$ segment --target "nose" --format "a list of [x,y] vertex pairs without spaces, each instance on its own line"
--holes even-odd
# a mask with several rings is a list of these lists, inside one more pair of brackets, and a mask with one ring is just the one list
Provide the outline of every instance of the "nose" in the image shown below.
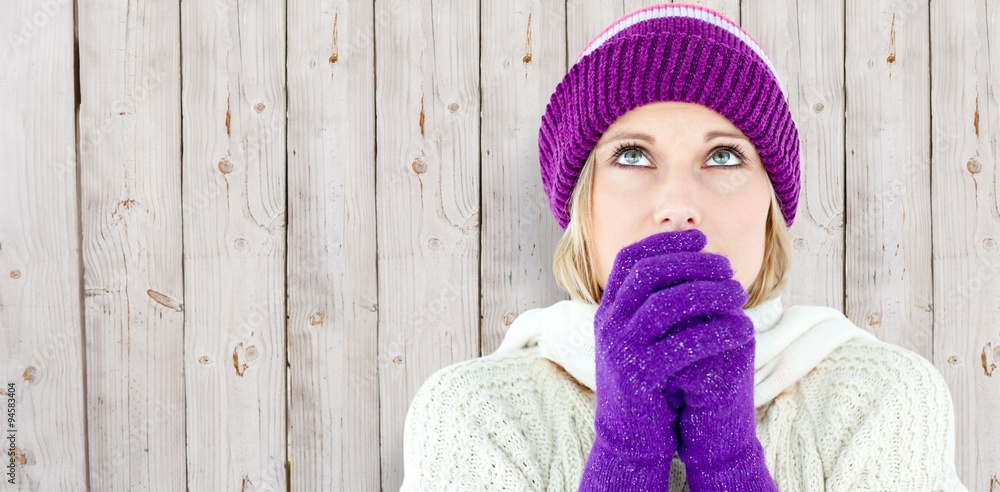
[[699,227],[701,223],[700,209],[697,205],[693,195],[697,185],[677,176],[665,178],[666,183],[660,187],[655,199],[657,200],[656,213],[657,229],[667,231],[680,231]]
[[697,217],[697,213],[690,207],[673,207],[668,210],[666,210],[660,214],[662,218],[658,221],[662,226],[664,231],[678,231],[697,228],[699,221]]

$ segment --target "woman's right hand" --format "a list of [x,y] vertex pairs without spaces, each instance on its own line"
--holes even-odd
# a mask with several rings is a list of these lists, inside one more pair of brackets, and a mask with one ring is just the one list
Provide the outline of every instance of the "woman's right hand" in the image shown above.
[[665,391],[670,377],[694,362],[746,343],[745,336],[726,329],[746,301],[746,295],[740,283],[732,278],[734,273],[727,257],[701,251],[707,241],[703,233],[696,229],[656,233],[625,247],[617,255],[594,319],[596,367],[596,387],[595,440],[584,470],[580,490],[667,490],[671,460],[677,448],[677,413],[670,405]]

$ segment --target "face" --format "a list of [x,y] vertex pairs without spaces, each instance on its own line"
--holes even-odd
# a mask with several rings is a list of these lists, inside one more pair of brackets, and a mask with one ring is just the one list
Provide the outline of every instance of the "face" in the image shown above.
[[705,234],[708,242],[703,251],[727,256],[733,268],[735,277],[746,290],[756,277],[763,261],[766,222],[770,201],[769,179],[755,148],[745,135],[725,117],[710,108],[692,103],[670,101],[652,103],[635,108],[617,119],[605,132],[596,145],[591,217],[598,283],[604,288],[617,254],[623,247],[656,233],[697,228]]

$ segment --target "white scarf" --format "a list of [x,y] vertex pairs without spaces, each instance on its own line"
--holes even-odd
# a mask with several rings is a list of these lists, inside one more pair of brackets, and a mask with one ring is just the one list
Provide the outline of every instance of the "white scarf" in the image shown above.
[[[769,402],[804,376],[837,347],[854,338],[878,338],[854,324],[841,312],[830,307],[797,305],[783,308],[780,296],[743,311],[753,320],[755,332],[755,346],[754,407],[759,407]],[[597,305],[574,300],[562,300],[548,307],[531,309],[522,313],[513,321],[495,354],[538,345],[541,355],[560,365],[571,375],[591,390],[595,390],[595,343],[593,323]]]

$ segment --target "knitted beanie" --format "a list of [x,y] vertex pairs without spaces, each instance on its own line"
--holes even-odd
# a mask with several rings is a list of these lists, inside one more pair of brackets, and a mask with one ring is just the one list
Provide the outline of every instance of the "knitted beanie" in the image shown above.
[[758,152],[773,187],[787,226],[791,226],[795,216],[800,185],[799,141],[796,127],[789,110],[784,89],[771,62],[758,44],[737,25],[716,11],[693,4],[665,4],[643,8],[622,17],[604,30],[589,43],[555,89],[542,117],[539,135],[539,153],[542,180],[553,214],[564,230],[569,222],[572,193],[586,159],[605,130],[619,117],[634,108],[657,101],[676,101],[696,103],[714,110],[727,118],[748,137]]

